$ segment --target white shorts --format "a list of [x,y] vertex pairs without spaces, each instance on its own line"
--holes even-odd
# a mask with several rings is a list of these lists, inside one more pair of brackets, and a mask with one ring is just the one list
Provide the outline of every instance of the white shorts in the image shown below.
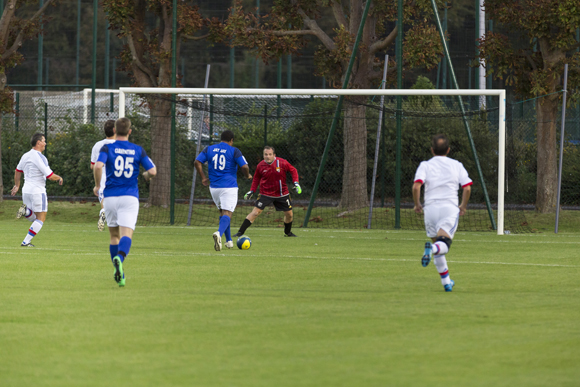
[[30,209],[34,212],[47,212],[48,207],[47,204],[47,197],[46,193],[31,194],[27,194],[23,193],[22,196],[23,203]]
[[134,230],[137,220],[139,209],[139,199],[133,196],[116,196],[114,197],[108,197],[104,198],[103,203],[108,227],[115,227],[120,226],[130,228]]
[[210,192],[212,196],[214,202],[218,208],[218,209],[227,211],[234,212],[237,204],[238,198],[238,188],[210,188]]
[[99,202],[102,202],[104,198],[104,188],[100,188],[98,192],[98,198]]
[[430,204],[424,207],[424,217],[426,233],[428,237],[432,238],[436,237],[439,230],[441,229],[447,233],[452,239],[457,229],[459,217],[459,210],[458,206],[452,204],[439,202],[437,203]]

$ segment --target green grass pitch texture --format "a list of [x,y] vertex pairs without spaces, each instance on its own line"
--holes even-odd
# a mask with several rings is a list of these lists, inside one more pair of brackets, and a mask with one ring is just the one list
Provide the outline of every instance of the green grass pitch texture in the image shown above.
[[[71,218],[50,216],[34,241],[36,249],[18,247],[30,223],[13,219],[12,211],[1,205],[0,230],[0,386],[353,386],[577,386],[580,379],[580,310],[578,234],[568,232],[497,236],[490,233],[457,233],[448,257],[450,274],[457,283],[453,293],[445,293],[434,266],[420,267],[425,233],[402,231],[294,229],[299,238],[284,238],[279,228],[249,228],[246,234],[252,238],[252,249],[213,251],[212,228],[160,227],[137,227],[131,252],[125,263],[127,286],[121,289],[115,284],[108,249],[108,233],[96,231],[96,214],[73,216],[74,210],[58,209]],[[81,219],[94,216],[94,221],[82,223]]]

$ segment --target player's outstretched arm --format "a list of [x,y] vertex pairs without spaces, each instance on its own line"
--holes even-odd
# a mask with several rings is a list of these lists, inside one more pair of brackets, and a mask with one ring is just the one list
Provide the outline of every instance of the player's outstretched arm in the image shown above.
[[210,182],[208,178],[205,175],[203,171],[203,165],[199,160],[195,160],[194,165],[197,171],[197,172],[201,179],[202,183],[204,186],[208,186]]
[[18,192],[20,185],[20,181],[22,173],[21,171],[15,170],[14,181],[15,183],[11,191],[11,196],[13,196]]
[[471,184],[467,186],[463,187],[462,199],[461,204],[459,207],[461,216],[465,214],[467,209],[467,204],[471,194]]
[[52,181],[58,181],[59,185],[63,185],[63,178],[61,176],[54,174],[52,174],[48,179]]
[[150,181],[152,178],[156,176],[157,172],[156,168],[155,166],[150,169],[146,171],[142,174],[146,181]]
[[413,185],[412,189],[414,204],[414,211],[419,214],[422,213],[423,208],[420,201],[420,196],[422,183],[416,181]]
[[241,170],[243,174],[246,179],[250,180],[252,179],[252,175],[249,172],[249,167],[247,164],[243,166],[242,165]]

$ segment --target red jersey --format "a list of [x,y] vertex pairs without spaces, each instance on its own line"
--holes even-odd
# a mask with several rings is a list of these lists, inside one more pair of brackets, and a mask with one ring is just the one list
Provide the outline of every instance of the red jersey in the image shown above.
[[289,171],[291,173],[293,182],[299,182],[299,177],[296,169],[289,162],[277,156],[271,164],[261,161],[257,166],[253,178],[251,187],[251,191],[256,192],[259,184],[260,188],[260,194],[265,196],[276,197],[287,196],[289,192],[286,182],[286,175]]

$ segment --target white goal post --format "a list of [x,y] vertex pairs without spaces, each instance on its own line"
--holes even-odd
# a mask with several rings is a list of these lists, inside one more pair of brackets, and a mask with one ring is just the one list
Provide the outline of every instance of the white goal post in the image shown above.
[[305,95],[320,95],[371,96],[422,96],[426,95],[445,96],[499,96],[499,111],[498,134],[499,138],[498,149],[498,197],[497,220],[497,235],[504,235],[504,206],[505,172],[506,104],[506,91],[502,89],[488,89],[484,90],[476,89],[405,89],[401,90],[397,89],[246,89],[224,88],[156,88],[122,87],[119,91],[119,117],[125,117],[125,94],[182,94],[215,95]]

